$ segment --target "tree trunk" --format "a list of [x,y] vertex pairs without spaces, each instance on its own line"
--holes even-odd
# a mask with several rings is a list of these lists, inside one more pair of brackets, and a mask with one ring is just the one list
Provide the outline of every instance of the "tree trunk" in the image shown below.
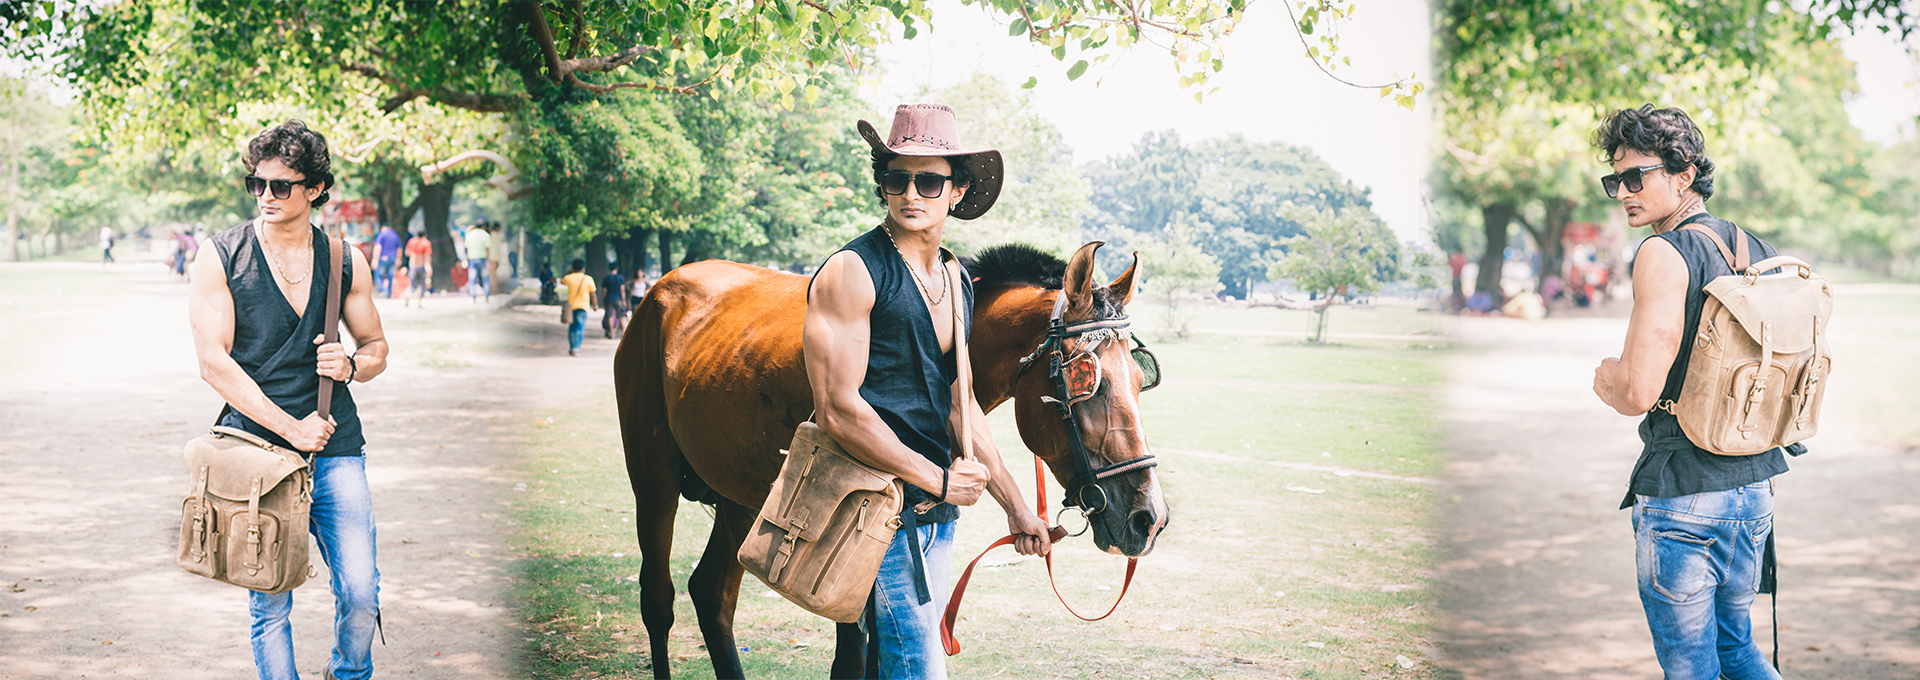
[[584,248],[586,264],[586,273],[596,281],[603,279],[608,274],[608,261],[607,257],[609,237],[605,232],[596,235],[586,243]]
[[1505,252],[1508,242],[1508,228],[1516,212],[1514,204],[1503,202],[1485,206],[1482,211],[1485,228],[1486,248],[1480,260],[1475,290],[1489,293],[1496,308],[1505,303],[1500,284]]
[[1536,273],[1536,293],[1545,291],[1546,277],[1559,274],[1564,257],[1562,240],[1566,226],[1570,223],[1575,205],[1573,201],[1562,199],[1550,199],[1545,202],[1546,212],[1541,223],[1537,226],[1522,218],[1517,218],[1521,225],[1526,230],[1540,252],[1540,266]]
[[705,237],[690,233],[683,239],[684,245],[684,252],[679,264],[684,265],[709,258],[705,253]]
[[420,187],[419,205],[424,214],[425,234],[433,246],[433,289],[441,292],[454,290],[451,274],[457,255],[448,226],[454,189],[453,181],[442,181],[432,184],[425,184]]
[[1321,305],[1317,313],[1316,326],[1316,330],[1313,342],[1315,344],[1324,344],[1325,340],[1325,334],[1328,324],[1328,314],[1330,309],[1333,305],[1333,301],[1330,299],[1327,304]]
[[671,257],[671,246],[672,234],[668,231],[664,229],[658,231],[659,264],[661,276],[670,271],[669,263],[673,261]]

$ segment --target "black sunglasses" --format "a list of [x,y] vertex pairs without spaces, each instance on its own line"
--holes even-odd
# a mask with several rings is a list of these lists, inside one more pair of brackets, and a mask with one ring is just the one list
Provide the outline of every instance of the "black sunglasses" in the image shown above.
[[1623,183],[1628,191],[1637,193],[1643,190],[1645,173],[1664,169],[1664,165],[1660,164],[1646,166],[1628,169],[1619,173],[1606,175],[1600,178],[1604,189],[1609,198],[1617,198],[1620,187]]
[[939,198],[944,193],[945,185],[952,177],[948,175],[901,171],[889,171],[881,174],[880,183],[882,190],[888,195],[904,195],[909,184],[913,184],[918,195],[924,198]]
[[256,197],[260,197],[270,188],[274,198],[283,200],[290,198],[293,186],[318,186],[317,182],[309,179],[295,180],[284,180],[278,179],[270,180],[253,175],[246,175],[245,180],[246,191]]

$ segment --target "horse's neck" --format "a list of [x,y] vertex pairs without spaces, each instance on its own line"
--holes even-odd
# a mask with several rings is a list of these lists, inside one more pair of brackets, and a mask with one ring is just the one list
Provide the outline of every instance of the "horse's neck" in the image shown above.
[[[1034,351],[1045,332],[1058,291],[1033,287],[1011,287],[978,291],[970,348],[975,369],[976,393],[984,411],[1013,398],[1020,367],[1019,361]],[[1043,366],[1029,370],[1044,370]]]

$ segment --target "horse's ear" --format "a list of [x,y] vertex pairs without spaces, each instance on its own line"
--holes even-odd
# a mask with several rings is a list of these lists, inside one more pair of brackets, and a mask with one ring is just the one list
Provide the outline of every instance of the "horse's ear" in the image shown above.
[[1121,306],[1129,305],[1137,287],[1137,280],[1140,269],[1140,263],[1138,253],[1136,252],[1130,265],[1127,270],[1113,280],[1107,287],[1111,293],[1117,297]]
[[1092,272],[1095,262],[1094,253],[1105,243],[1101,241],[1092,241],[1080,247],[1069,260],[1063,280],[1063,288],[1073,308],[1082,309],[1091,304],[1092,286]]

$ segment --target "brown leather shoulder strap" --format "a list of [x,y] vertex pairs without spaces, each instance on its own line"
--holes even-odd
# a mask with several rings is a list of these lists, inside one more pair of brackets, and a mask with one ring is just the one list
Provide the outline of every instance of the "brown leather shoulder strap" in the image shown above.
[[961,291],[963,273],[957,258],[948,250],[941,248],[943,270],[948,270],[948,260],[952,260],[952,266],[947,273],[953,293],[953,338],[955,343],[957,380],[953,395],[953,407],[959,415],[960,431],[959,436],[960,444],[956,457],[972,459],[971,409],[966,407],[972,390],[972,378],[966,330],[962,320],[962,308],[964,301]]
[[[342,276],[345,263],[343,259],[344,251],[343,240],[326,238],[328,244],[330,269],[323,325],[323,343],[337,343],[339,322]],[[317,412],[324,417],[330,417],[334,380],[322,375],[319,379]]]
[[1749,250],[1744,233],[1735,226],[1735,237],[1739,251],[1737,255],[1713,230],[1697,223],[1689,223],[1680,229],[1701,233],[1706,236],[1719,250],[1730,269],[1736,273],[1743,271],[1749,261]]

